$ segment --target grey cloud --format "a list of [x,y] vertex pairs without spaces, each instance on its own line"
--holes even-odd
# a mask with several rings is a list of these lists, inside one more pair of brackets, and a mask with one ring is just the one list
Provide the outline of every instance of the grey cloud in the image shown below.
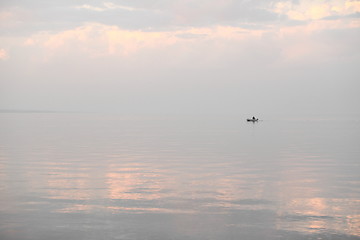
[[[66,0],[58,2],[38,0],[34,1],[24,1],[16,0],[14,1],[2,1],[2,11],[11,11],[18,15],[21,19],[16,26],[2,26],[1,34],[11,33],[16,34],[24,33],[25,35],[33,31],[62,30],[76,27],[81,25],[86,22],[97,22],[110,25],[116,25],[121,28],[125,29],[160,30],[182,27],[201,26],[222,25],[257,24],[261,27],[263,23],[278,21],[285,18],[266,9],[271,5],[265,1],[234,1],[222,6],[220,1],[197,1],[185,2],[177,0],[173,1],[113,1],[113,3],[108,3],[101,1],[72,1]],[[100,11],[91,11],[91,7],[98,8]],[[26,12],[27,17],[23,17],[21,12]],[[90,8],[81,8],[81,6],[89,6]],[[221,7],[217,7],[220,3]]]
[[[2,11],[11,12],[16,19],[11,19],[11,25],[5,22],[1,23],[0,33],[7,35],[27,35],[33,32],[42,31],[59,31],[74,28],[82,25],[87,22],[96,22],[111,25],[115,25],[125,29],[161,29],[169,26],[172,21],[170,15],[154,9],[137,9],[131,6],[119,6],[112,8],[108,8],[107,11],[92,11],[88,9],[82,9],[78,7],[81,2],[65,1],[60,4],[49,3],[49,1],[33,1],[32,5],[27,2],[16,1],[11,3],[7,2],[2,6]],[[95,6],[103,7],[104,5],[99,0],[98,4],[92,3]],[[12,22],[16,21],[15,26]],[[132,11],[129,9],[135,9]]]
[[186,39],[191,39],[202,38],[208,36],[207,34],[197,34],[185,33],[183,34],[177,34],[176,37]]
[[356,13],[345,15],[336,15],[325,17],[324,16],[323,20],[330,20],[345,19],[353,19],[360,18],[360,12],[356,12]]

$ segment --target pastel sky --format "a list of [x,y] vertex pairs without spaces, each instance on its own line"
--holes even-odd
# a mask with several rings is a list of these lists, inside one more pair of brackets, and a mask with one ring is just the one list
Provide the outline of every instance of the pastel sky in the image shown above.
[[360,1],[345,0],[154,0],[90,1],[2,0],[0,4],[0,109],[75,111],[99,111],[125,113],[234,114],[264,115],[274,113],[290,114],[337,113],[344,114],[359,113],[360,95]]

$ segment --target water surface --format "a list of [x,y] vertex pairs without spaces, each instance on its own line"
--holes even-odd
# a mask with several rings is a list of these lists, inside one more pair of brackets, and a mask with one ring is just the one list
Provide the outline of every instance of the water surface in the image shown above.
[[316,117],[279,119],[269,118],[254,124],[244,121],[246,116],[146,116],[128,117],[117,115],[106,115],[67,113],[0,113],[0,238],[5,240],[20,239],[28,240],[63,239],[157,239],[250,239],[360,239],[360,121],[353,118]]

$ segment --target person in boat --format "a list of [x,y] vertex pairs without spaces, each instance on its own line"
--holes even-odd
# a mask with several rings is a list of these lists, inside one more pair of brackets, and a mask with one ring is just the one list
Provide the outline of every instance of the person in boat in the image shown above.
[[252,120],[256,120],[256,119],[253,115]]

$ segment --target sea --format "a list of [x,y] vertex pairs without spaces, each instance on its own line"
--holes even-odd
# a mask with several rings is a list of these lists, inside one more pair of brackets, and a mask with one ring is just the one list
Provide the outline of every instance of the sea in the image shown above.
[[299,240],[322,239],[341,240],[360,239],[360,117],[343,115],[275,116],[259,116],[260,120],[254,123],[245,121],[248,116],[234,115],[139,115],[44,112],[1,112],[0,117],[0,240],[177,240]]

